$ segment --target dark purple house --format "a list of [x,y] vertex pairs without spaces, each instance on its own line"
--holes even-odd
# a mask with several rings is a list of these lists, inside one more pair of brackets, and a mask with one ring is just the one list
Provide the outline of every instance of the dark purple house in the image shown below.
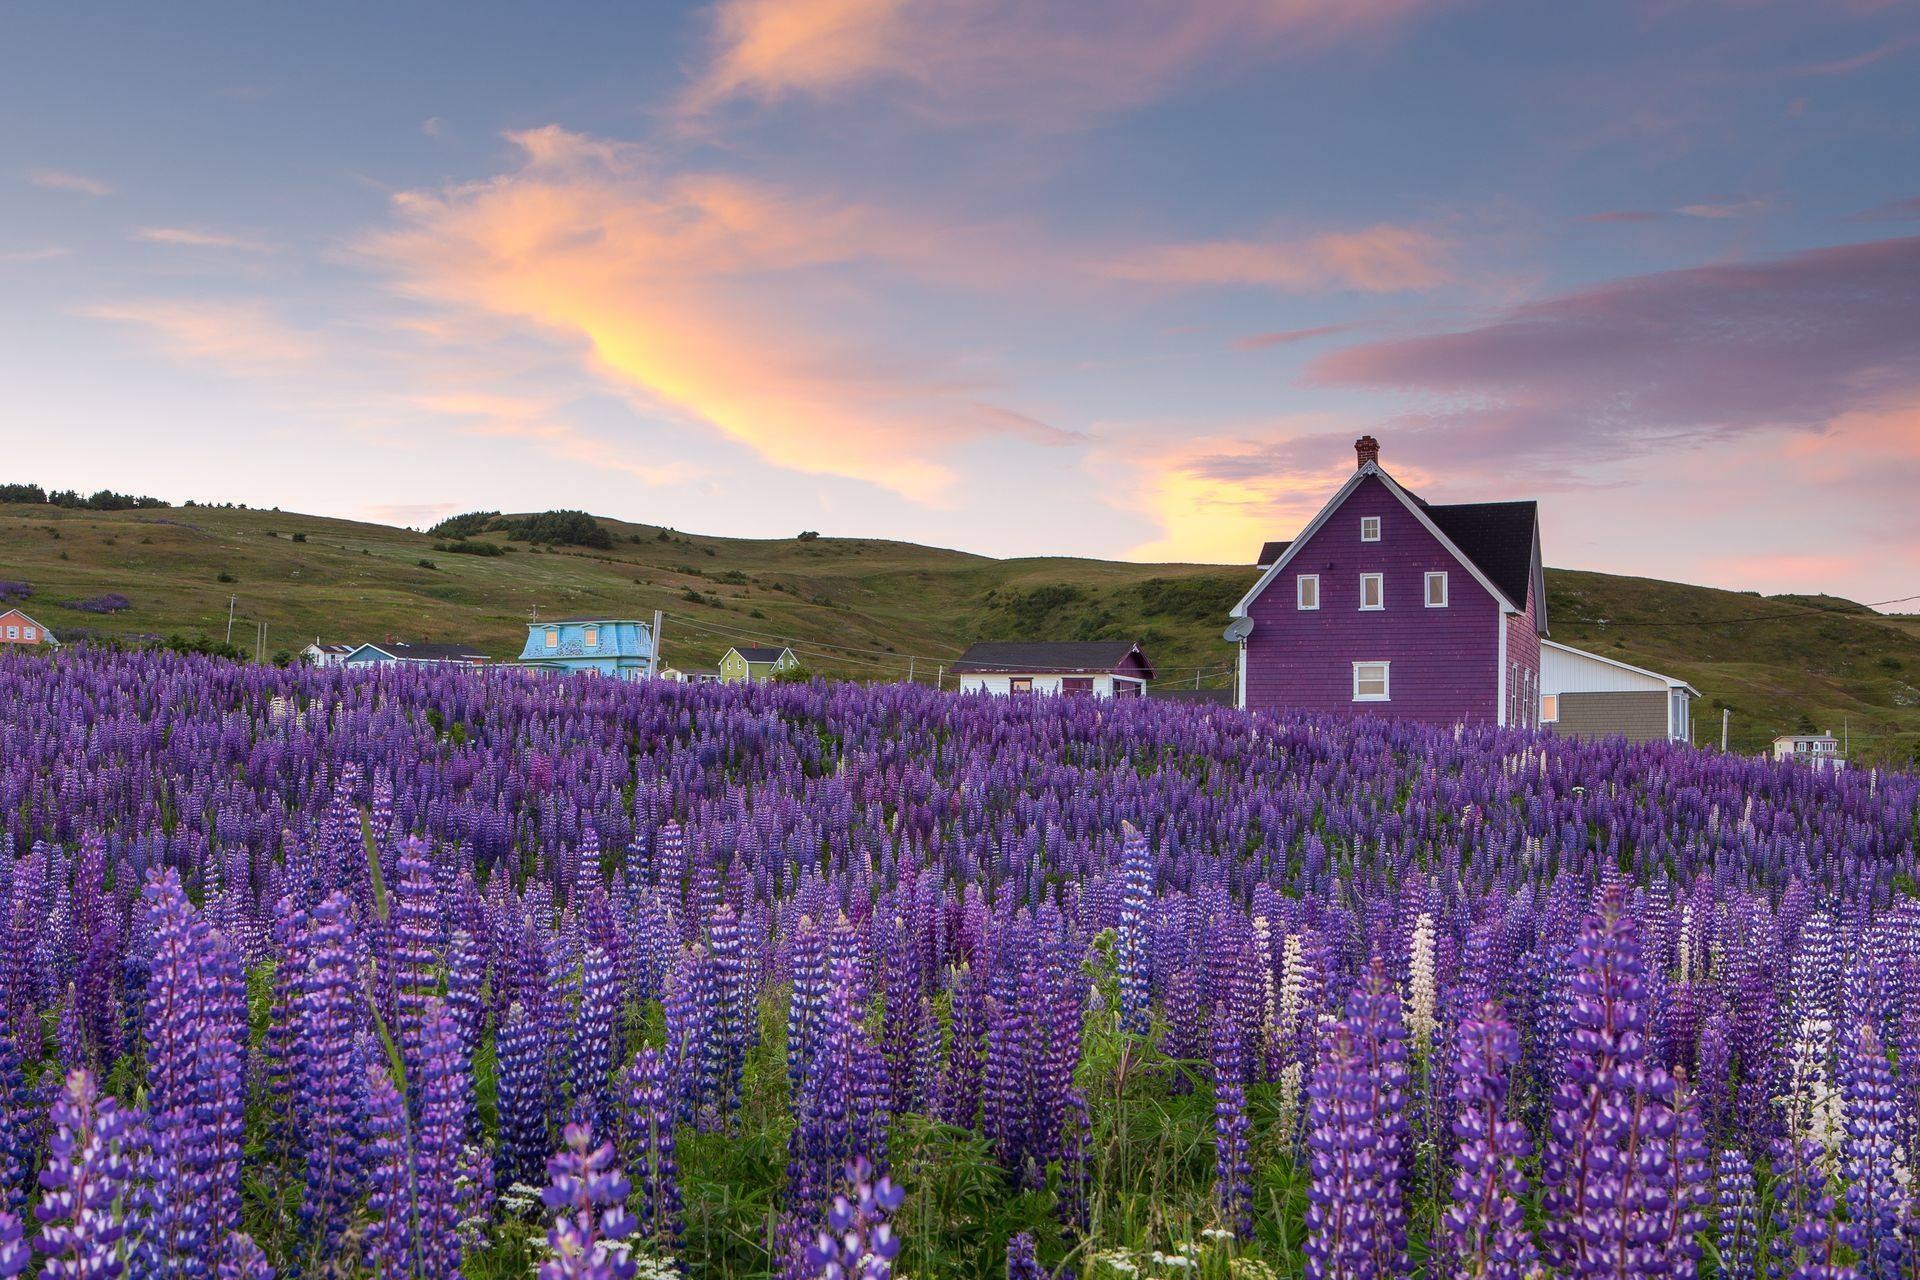
[[1432,504],[1405,489],[1379,466],[1379,442],[1367,435],[1356,442],[1358,465],[1354,474],[1292,542],[1267,543],[1260,558],[1261,577],[1232,611],[1228,639],[1238,643],[1238,702],[1248,709],[1386,715],[1443,723],[1538,724],[1540,640],[1548,631],[1536,502]]

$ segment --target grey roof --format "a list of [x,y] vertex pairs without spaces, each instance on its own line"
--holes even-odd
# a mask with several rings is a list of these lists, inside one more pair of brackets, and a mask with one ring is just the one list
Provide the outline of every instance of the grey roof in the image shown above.
[[1529,501],[1433,505],[1416,498],[1433,522],[1516,606],[1525,609],[1531,584],[1533,555],[1536,538],[1537,502]]
[[1017,642],[981,642],[970,646],[950,670],[957,674],[1112,673],[1122,666],[1130,655],[1137,654],[1149,679],[1154,671],[1136,643],[1127,641],[1053,642]]
[[594,614],[540,619],[538,622],[528,624],[532,626],[541,626],[553,624],[605,623],[609,624],[632,623],[639,625],[647,625],[636,619],[621,619],[602,614]]
[[1263,569],[1269,567],[1283,555],[1291,544],[1291,541],[1268,541],[1263,544],[1255,567]]
[[435,661],[485,659],[490,656],[466,644],[429,642],[413,643],[394,642],[390,643],[377,643],[372,646],[399,659]]
[[733,646],[733,650],[746,661],[752,664],[777,662],[789,650],[784,647],[755,647]]

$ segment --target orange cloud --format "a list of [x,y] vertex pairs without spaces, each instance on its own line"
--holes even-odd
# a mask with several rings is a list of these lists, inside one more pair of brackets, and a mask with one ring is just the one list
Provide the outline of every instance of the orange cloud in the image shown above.
[[321,354],[317,342],[285,325],[266,303],[250,300],[228,301],[142,299],[101,304],[80,309],[82,316],[135,326],[149,333],[166,353],[177,359],[218,365],[231,372],[252,375],[278,373],[309,364]]
[[708,424],[779,465],[804,472],[861,478],[924,501],[938,496],[951,477],[939,456],[955,438],[1033,430],[1033,423],[980,403],[965,381],[884,354],[884,301],[864,277],[875,270],[956,276],[941,229],[724,175],[660,173],[640,148],[549,127],[511,136],[526,156],[522,167],[489,181],[396,197],[400,226],[369,240],[364,249],[396,275],[400,289],[457,315],[509,320],[582,345],[594,370],[648,403]]
[[939,113],[976,118],[1017,116],[1050,128],[1074,122],[1078,117],[1150,100],[1182,73],[1205,61],[1308,52],[1385,28],[1430,5],[1431,0],[1138,0],[720,0],[714,7],[713,51],[709,67],[682,101],[685,114],[696,117],[731,99],[771,102],[794,96],[827,97],[873,82],[904,83],[925,106]]
[[1118,278],[1161,284],[1260,287],[1286,292],[1305,292],[1339,288],[1378,293],[1432,288],[1448,281],[1447,246],[1434,236],[1416,229],[1385,224],[1350,232],[1333,232],[1290,241],[1211,241],[1149,247],[1108,262],[1106,272]]

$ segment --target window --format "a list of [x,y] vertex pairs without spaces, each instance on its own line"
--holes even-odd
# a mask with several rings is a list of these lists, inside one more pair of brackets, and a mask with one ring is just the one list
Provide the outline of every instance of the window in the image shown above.
[[1433,571],[1425,573],[1425,603],[1428,608],[1444,608],[1448,606],[1448,574],[1444,571]]
[[1115,679],[1114,684],[1114,697],[1119,698],[1138,698],[1144,696],[1144,684],[1137,681],[1125,679]]
[[1033,691],[1034,683],[1032,677],[1012,677],[1010,681],[1010,692],[1017,693],[1029,693]]
[[1366,542],[1379,542],[1381,538],[1381,518],[1377,516],[1362,516],[1361,521],[1361,541]]
[[1389,678],[1390,662],[1353,662],[1353,700],[1357,702],[1366,701],[1389,701]]
[[20,629],[17,625],[9,625],[6,629],[6,638],[10,641],[19,639]]
[[1384,592],[1383,575],[1378,573],[1360,574],[1360,601],[1359,608],[1363,610],[1384,610]]
[[1540,714],[1541,723],[1552,723],[1558,721],[1558,695],[1544,694],[1539,698]]
[[1062,693],[1069,696],[1090,696],[1093,691],[1094,682],[1092,677],[1081,677],[1067,676],[1062,679]]
[[28,626],[22,629],[22,637],[26,642],[33,643],[37,641],[37,629],[32,626]]
[[598,627],[590,625],[584,628],[583,638],[585,646],[591,648],[597,647],[598,641]]
[[1319,606],[1319,575],[1299,575],[1296,580],[1297,609],[1304,611],[1317,610]]
[[558,645],[558,629],[554,627],[548,627],[545,631],[544,643],[546,648],[556,648]]

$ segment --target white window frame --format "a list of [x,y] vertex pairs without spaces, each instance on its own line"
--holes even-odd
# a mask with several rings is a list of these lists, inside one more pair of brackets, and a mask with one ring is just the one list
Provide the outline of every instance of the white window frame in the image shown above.
[[10,641],[19,639],[20,633],[20,628],[16,625],[9,625],[6,630],[6,638]]
[[[1383,611],[1385,607],[1384,598],[1384,573],[1361,573],[1360,577],[1359,596],[1359,609],[1363,611]],[[1367,587],[1370,580],[1376,584],[1376,603],[1367,604]]]
[[1559,719],[1558,694],[1543,694],[1539,696],[1540,724],[1557,723]]
[[1360,522],[1360,537],[1362,542],[1376,543],[1381,541],[1382,531],[1382,517],[1376,516],[1362,516]]
[[[1424,601],[1427,608],[1449,608],[1450,593],[1448,573],[1444,571],[1427,571],[1424,576]],[[1434,599],[1434,587],[1437,582],[1439,589],[1439,599]]]
[[[1352,701],[1357,702],[1384,702],[1391,701],[1390,688],[1390,661],[1368,660],[1352,662]],[[1381,686],[1381,692],[1377,694],[1361,693],[1362,668],[1376,668],[1380,671],[1379,682]]]
[[21,635],[23,640],[29,643],[37,643],[38,639],[38,634],[37,629],[33,626],[24,626],[21,631]]
[[[1320,607],[1320,580],[1318,574],[1301,574],[1296,577],[1296,608],[1300,611],[1317,611]],[[1311,603],[1307,599],[1307,587],[1311,585]]]

